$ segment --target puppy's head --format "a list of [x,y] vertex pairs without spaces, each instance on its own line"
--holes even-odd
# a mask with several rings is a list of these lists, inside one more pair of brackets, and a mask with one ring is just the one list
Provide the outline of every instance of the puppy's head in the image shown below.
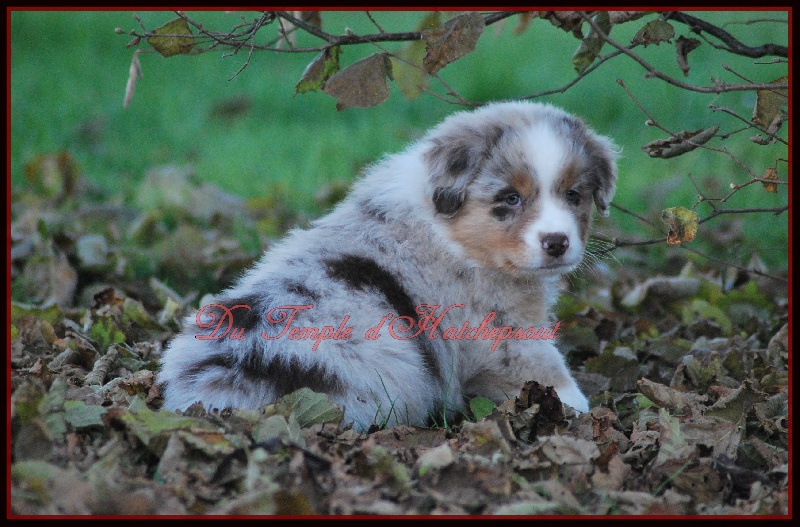
[[592,204],[606,217],[616,182],[615,148],[611,141],[594,133],[580,120],[553,107],[534,103],[514,102],[489,105],[475,112],[454,114],[431,132],[424,155],[430,176],[428,189],[437,217],[444,222],[447,234],[470,259],[481,265],[515,273],[558,274],[571,270],[580,262],[588,235]]

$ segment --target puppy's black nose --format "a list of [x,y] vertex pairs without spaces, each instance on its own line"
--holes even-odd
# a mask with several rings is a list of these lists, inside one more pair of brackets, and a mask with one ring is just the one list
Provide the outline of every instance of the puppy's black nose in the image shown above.
[[565,253],[569,246],[569,240],[565,233],[549,233],[541,236],[541,241],[542,247],[549,256],[555,257],[559,257]]

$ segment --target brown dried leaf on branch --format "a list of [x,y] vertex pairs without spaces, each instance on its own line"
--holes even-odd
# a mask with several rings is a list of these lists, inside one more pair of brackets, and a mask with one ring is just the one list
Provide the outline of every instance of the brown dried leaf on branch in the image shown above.
[[692,132],[686,131],[680,132],[665,140],[659,140],[653,141],[641,147],[650,157],[659,158],[667,158],[676,157],[693,150],[699,146],[705,143],[713,137],[719,129],[719,125],[705,129]]
[[689,242],[693,240],[696,234],[698,227],[699,215],[693,211],[687,209],[683,207],[674,207],[662,210],[662,221],[669,226],[668,240],[666,241],[671,245],[676,245]]
[[[761,177],[764,179],[778,181],[778,174],[775,168],[770,167],[765,170],[765,174]],[[764,186],[765,190],[771,193],[777,193],[777,183],[762,182],[763,187]]]
[[[785,89],[766,89],[757,91],[757,98],[752,117],[752,121],[756,124],[769,129],[767,131],[774,134],[779,129],[782,122],[781,117],[781,112],[782,108],[788,105],[788,91]],[[788,83],[788,77],[786,76],[774,80],[769,84],[775,84]]]
[[152,31],[156,35],[166,35],[164,36],[155,36],[147,38],[147,42],[159,53],[165,57],[170,57],[176,55],[189,53],[195,45],[195,41],[192,37],[193,34],[186,20],[182,18],[177,18]]
[[677,56],[677,61],[680,68],[683,72],[684,76],[688,76],[690,68],[688,64],[688,54],[700,46],[701,44],[700,40],[693,38],[686,38],[682,35],[677,38],[675,45]]
[[652,44],[658,45],[662,42],[669,43],[674,36],[675,32],[672,25],[662,20],[654,20],[644,25],[636,34],[632,39],[632,43],[637,44],[641,44],[645,46]]
[[471,12],[454,17],[440,26],[422,31],[422,37],[425,43],[426,53],[423,63],[424,68],[429,74],[433,74],[442,69],[448,64],[461,58],[474,50],[478,40],[484,31],[485,27],[483,16],[476,12]]
[[584,21],[581,11],[537,11],[538,17],[548,20],[555,26],[567,32],[574,32],[578,38],[582,38],[580,35],[580,28]]
[[[572,60],[575,70],[580,74],[584,72],[595,60],[598,56],[605,42],[605,40],[592,28],[587,35],[582,41],[578,49],[573,56]],[[609,34],[612,28],[608,12],[601,12],[596,15],[592,19],[594,23],[605,35]]]
[[359,61],[336,73],[325,83],[323,91],[336,99],[336,110],[340,111],[352,107],[371,107],[382,103],[388,99],[390,91],[387,78],[392,76],[391,62],[385,53],[376,53]]

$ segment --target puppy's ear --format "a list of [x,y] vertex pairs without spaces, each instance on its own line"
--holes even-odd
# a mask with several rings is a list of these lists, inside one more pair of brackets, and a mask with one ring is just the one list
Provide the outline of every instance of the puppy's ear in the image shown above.
[[594,176],[595,189],[593,193],[594,201],[600,215],[607,217],[609,214],[609,206],[615,192],[617,175],[616,160],[618,156],[618,148],[614,145],[612,141],[605,137],[592,134],[593,136],[590,142],[591,160]]
[[467,189],[477,176],[505,131],[501,126],[486,126],[484,127],[451,127],[430,139],[431,145],[423,154],[429,173],[429,188],[436,211],[448,218],[456,214],[466,199]]

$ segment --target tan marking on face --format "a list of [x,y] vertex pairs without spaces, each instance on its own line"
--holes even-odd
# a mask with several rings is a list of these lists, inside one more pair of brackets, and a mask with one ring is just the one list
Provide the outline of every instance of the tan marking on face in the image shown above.
[[529,199],[534,190],[533,178],[529,172],[525,170],[515,170],[512,174],[509,180],[509,185],[517,190],[524,199]]
[[575,160],[570,160],[561,172],[556,180],[553,190],[561,195],[572,187],[577,183],[581,173],[580,167]]
[[[572,212],[578,227],[581,240],[584,245],[588,237],[590,223],[591,221],[591,209],[593,205],[592,189],[590,186],[590,182],[586,179],[585,172],[580,161],[572,159],[565,167],[559,175],[551,191],[552,198],[562,201],[565,207]],[[579,191],[581,197],[579,205],[575,206],[566,201],[566,192],[572,189]]]
[[523,205],[515,209],[509,206],[509,213],[505,220],[501,220],[492,212],[495,208],[505,206],[493,200],[495,195],[469,196],[450,224],[450,237],[460,245],[471,259],[487,267],[513,272],[528,266],[527,257],[527,250],[524,234],[530,224],[536,219],[538,212],[536,207],[539,191],[531,175],[522,169],[512,172],[508,180],[507,187],[513,187],[523,199]]

